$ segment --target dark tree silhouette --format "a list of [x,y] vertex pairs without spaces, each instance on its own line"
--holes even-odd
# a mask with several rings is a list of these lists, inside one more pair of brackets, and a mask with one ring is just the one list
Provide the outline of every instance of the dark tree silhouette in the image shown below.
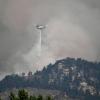
[[[44,99],[42,95],[38,95],[37,97],[35,96],[29,96],[28,92],[23,89],[18,91],[18,95],[15,95],[15,94],[11,92],[9,98],[9,100],[53,100],[50,96],[46,96]],[[0,98],[0,100],[1,100],[1,99]]]
[[36,96],[31,96],[30,95],[29,100],[37,100]]
[[28,100],[28,92],[27,92],[23,89],[21,90],[19,90],[18,94],[19,100]]
[[41,95],[39,95],[37,99],[38,100],[43,100],[43,96]]
[[11,92],[9,98],[11,100],[16,100],[16,98],[15,94]]
[[0,96],[0,100],[3,100],[1,98]]
[[48,97],[47,95],[46,100],[52,100],[52,99],[49,95]]

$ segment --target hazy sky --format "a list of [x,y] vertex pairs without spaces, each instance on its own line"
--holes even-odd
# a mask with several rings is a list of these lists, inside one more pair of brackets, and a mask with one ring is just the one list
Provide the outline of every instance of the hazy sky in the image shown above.
[[[48,63],[52,62],[56,59],[58,59],[66,57],[81,57],[85,59],[92,60],[94,61],[98,58],[99,61],[100,49],[100,40],[99,42],[100,36],[100,0],[0,0],[0,72],[3,76],[6,73],[12,73],[32,70],[34,72],[35,70],[43,68],[43,66],[48,64]],[[39,43],[39,31],[35,29],[35,25],[36,25],[39,24],[47,25],[47,28],[43,31],[42,36],[42,49],[40,58],[38,55],[39,51],[38,49]]]

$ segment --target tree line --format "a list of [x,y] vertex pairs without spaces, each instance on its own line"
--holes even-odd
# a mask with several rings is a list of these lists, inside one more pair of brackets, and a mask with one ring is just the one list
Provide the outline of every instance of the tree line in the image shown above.
[[[28,92],[23,89],[21,90],[19,90],[17,95],[12,92],[10,94],[8,98],[10,100],[52,100],[54,99],[50,96],[46,96],[44,97],[41,95],[36,96],[34,95],[29,95]],[[1,100],[2,100],[1,96],[0,99]]]

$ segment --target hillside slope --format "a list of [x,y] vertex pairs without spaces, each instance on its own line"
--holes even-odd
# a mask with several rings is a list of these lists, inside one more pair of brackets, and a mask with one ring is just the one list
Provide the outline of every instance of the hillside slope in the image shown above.
[[16,75],[10,75],[5,77],[0,83],[0,91],[2,91],[13,88],[26,88],[24,87],[39,88],[46,89],[59,90],[67,93],[67,95],[74,97],[85,96],[83,95],[99,96],[100,94],[100,63],[88,62],[90,61],[83,60],[80,58],[76,59],[72,58],[64,58],[66,59],[59,60],[54,64],[50,64],[41,71],[37,71],[35,74],[28,78]]

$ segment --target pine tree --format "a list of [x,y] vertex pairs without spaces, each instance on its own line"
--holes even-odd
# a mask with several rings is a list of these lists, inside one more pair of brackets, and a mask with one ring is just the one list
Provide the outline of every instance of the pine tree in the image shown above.
[[19,100],[28,100],[29,99],[28,96],[28,92],[27,92],[23,89],[21,90],[19,90],[18,95]]
[[0,96],[0,100],[3,100],[1,98]]
[[52,100],[51,96],[47,96],[46,99],[47,100]]
[[41,95],[40,94],[37,98],[37,100],[43,100],[43,96]]
[[16,98],[15,94],[11,92],[9,98],[11,100],[16,100]]
[[38,99],[34,96],[30,96],[29,99],[30,100],[36,100]]

